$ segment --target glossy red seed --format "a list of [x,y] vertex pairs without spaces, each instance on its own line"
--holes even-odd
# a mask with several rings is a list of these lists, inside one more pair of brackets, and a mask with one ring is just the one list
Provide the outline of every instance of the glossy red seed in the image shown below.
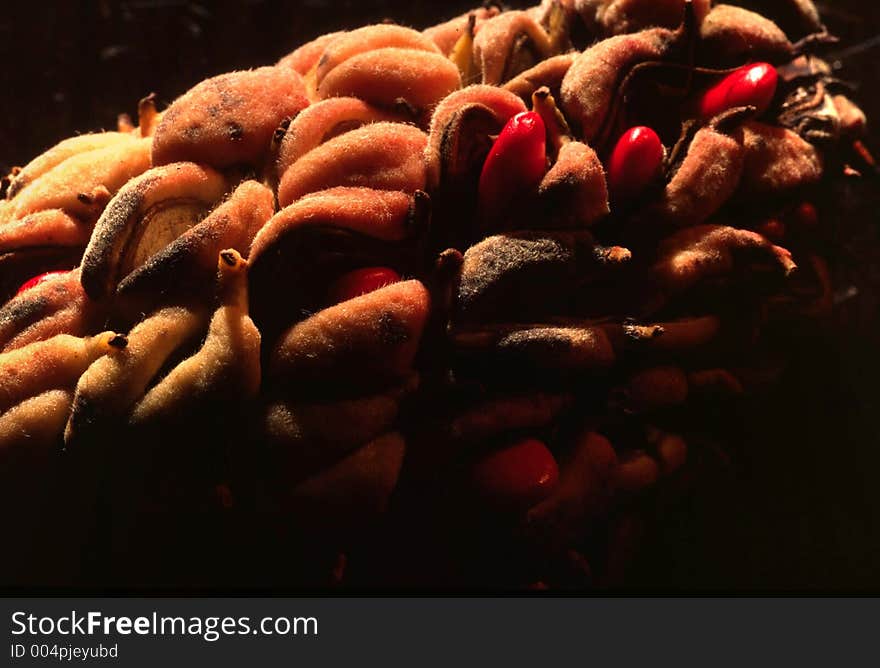
[[401,276],[393,269],[379,266],[362,268],[346,273],[332,283],[328,292],[329,300],[334,303],[346,301],[381,288],[401,280]]
[[480,216],[492,219],[502,215],[514,198],[537,188],[546,171],[546,128],[541,116],[535,112],[520,112],[509,120],[494,143],[484,163],[480,177],[478,193]]
[[16,293],[18,295],[47,281],[60,277],[68,275],[70,271],[52,271],[35,276],[24,283],[19,287]]
[[608,186],[613,202],[620,202],[626,199],[637,197],[653,182],[659,177],[662,171],[664,156],[664,147],[657,133],[649,127],[637,126],[625,131],[617,142],[608,160]]
[[545,444],[537,439],[524,439],[508,447],[492,452],[477,462],[472,471],[472,481],[477,492],[494,506],[504,508],[524,508],[547,497],[557,484],[559,474],[557,462]]
[[741,68],[728,75],[705,92],[700,101],[700,114],[703,119],[707,120],[727,110],[738,107],[753,106],[757,108],[758,115],[764,113],[769,107],[775,95],[778,82],[777,70],[769,63],[755,63]]

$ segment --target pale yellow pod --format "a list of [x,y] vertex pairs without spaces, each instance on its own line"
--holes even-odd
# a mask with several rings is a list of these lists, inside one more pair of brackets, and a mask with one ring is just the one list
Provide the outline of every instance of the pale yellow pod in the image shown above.
[[236,250],[221,251],[219,262],[219,290],[223,304],[213,313],[206,338],[198,351],[178,364],[136,404],[129,420],[131,424],[136,425],[159,421],[176,415],[184,415],[194,407],[203,406],[210,400],[221,399],[245,401],[256,396],[260,383],[260,333],[249,316],[248,307],[247,263]]
[[72,392],[67,388],[47,391],[24,400],[0,415],[0,462],[8,466],[13,457],[16,461],[37,459],[48,454],[58,443],[68,416],[72,400]]
[[125,338],[112,332],[104,332],[95,336],[81,338],[61,333],[47,340],[34,342],[19,348],[0,354],[0,413],[25,400],[49,390],[72,388],[83,373],[95,360],[112,351],[119,345],[125,345]]
[[136,139],[127,133],[119,132],[101,132],[76,136],[63,140],[31,161],[25,166],[11,179],[7,193],[7,199],[12,199],[25,187],[66,160],[77,155],[123,143],[133,143]]
[[151,138],[114,141],[107,146],[71,156],[57,165],[19,192],[13,201],[13,216],[18,218],[45,209],[60,209],[69,214],[85,220],[95,220],[111,196],[130,180],[150,168]]
[[69,445],[77,440],[79,434],[87,434],[97,421],[121,418],[145,392],[149,384],[169,358],[177,349],[190,343],[204,332],[206,318],[204,314],[173,306],[157,312],[136,326],[128,335],[126,345],[99,359],[84,372],[77,383],[71,414],[65,429],[65,443]]
[[[216,274],[218,253],[225,248],[233,248],[246,255],[254,237],[274,213],[274,195],[270,189],[252,179],[241,183],[231,195],[203,219],[163,247],[119,281],[117,293],[122,298],[137,294],[153,301],[159,296],[186,299],[187,295],[201,296],[211,292],[203,286],[212,285]],[[165,239],[158,238],[157,246]]]

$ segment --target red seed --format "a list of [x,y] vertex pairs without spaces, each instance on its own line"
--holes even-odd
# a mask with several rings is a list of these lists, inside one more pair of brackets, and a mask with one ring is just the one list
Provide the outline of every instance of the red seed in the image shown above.
[[769,63],[757,63],[742,67],[727,76],[706,91],[700,101],[700,115],[705,121],[725,111],[736,107],[753,106],[757,108],[757,113],[762,114],[768,109],[775,95],[778,81],[777,70]]
[[818,226],[819,222],[819,216],[816,207],[811,203],[805,201],[798,205],[794,211],[794,215],[799,225],[808,228],[814,228]]
[[763,222],[757,227],[757,231],[763,236],[774,243],[782,241],[785,237],[786,231],[785,224],[777,218],[770,218]]
[[394,269],[379,266],[363,268],[346,273],[331,284],[329,291],[329,298],[332,303],[343,302],[400,281],[401,277]]
[[625,131],[616,144],[608,161],[608,184],[613,202],[619,202],[639,195],[661,175],[664,158],[664,147],[657,133],[649,127],[637,126]]
[[545,444],[537,439],[524,439],[510,446],[493,452],[476,463],[472,472],[472,478],[475,489],[494,506],[502,508],[524,508],[546,498],[557,484],[559,474],[557,462]]
[[45,282],[59,277],[68,275],[70,272],[66,270],[54,271],[41,274],[30,279],[21,285],[17,290],[16,295],[20,294]]
[[536,189],[546,172],[546,129],[541,116],[535,112],[522,112],[512,117],[504,127],[489,152],[480,175],[478,195],[480,216],[484,218],[494,219],[502,215],[516,197]]

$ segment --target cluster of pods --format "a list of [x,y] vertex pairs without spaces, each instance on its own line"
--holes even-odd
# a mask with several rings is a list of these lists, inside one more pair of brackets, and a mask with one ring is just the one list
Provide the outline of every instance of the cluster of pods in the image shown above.
[[[293,536],[296,548],[331,556],[332,567],[310,584],[347,580],[340,554],[372,553],[351,567],[362,583],[443,584],[445,577],[489,577],[467,561],[481,548],[500,586],[551,586],[573,580],[612,582],[637,530],[636,511],[661,478],[679,476],[695,444],[687,435],[706,406],[747,390],[777,364],[779,343],[799,323],[829,314],[833,290],[822,248],[829,232],[811,195],[834,178],[849,178],[871,160],[859,141],[866,119],[817,52],[831,41],[810,0],[760,2],[711,5],[709,0],[548,0],[524,11],[485,6],[422,32],[390,22],[321,36],[268,67],[213,76],[158,112],[152,95],[140,103],[138,124],[120,117],[118,130],[68,138],[7,177],[0,209],[0,470],[11,509],[63,498],[67,528],[89,537],[58,549],[104,550],[113,565],[142,550],[173,568],[183,557],[166,539],[174,517],[229,511],[268,529],[267,551]],[[390,543],[405,553],[408,542],[434,554],[416,574],[388,576]]]

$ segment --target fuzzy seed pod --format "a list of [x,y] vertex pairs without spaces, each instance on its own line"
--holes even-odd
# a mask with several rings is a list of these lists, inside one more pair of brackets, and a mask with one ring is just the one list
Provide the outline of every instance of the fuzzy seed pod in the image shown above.
[[425,165],[423,155],[427,137],[422,131],[409,125],[382,122],[373,123],[338,136],[310,151],[287,169],[282,176],[278,190],[278,202],[284,208],[304,195],[337,186],[369,187],[388,190],[400,190],[411,193],[425,188]]
[[772,21],[757,13],[732,5],[718,4],[713,7],[700,27],[700,52],[702,62],[721,67],[739,65],[744,62],[765,60],[777,64],[791,59],[794,55],[794,48],[783,31]]
[[192,161],[220,168],[236,165],[261,166],[268,155],[273,134],[283,119],[291,117],[309,104],[301,77],[293,69],[282,67],[263,67],[255,70],[227,73],[203,81],[176,100],[166,111],[156,131],[152,149],[152,161],[155,166],[182,161]]
[[638,219],[645,225],[668,225],[678,227],[698,225],[706,221],[723,206],[736,190],[743,175],[746,156],[746,151],[743,145],[743,131],[738,128],[728,132],[721,129],[723,123],[716,123],[699,130],[695,135],[680,166],[666,186],[659,200],[638,214]]
[[134,426],[168,420],[191,414],[200,406],[215,406],[217,402],[246,401],[256,396],[260,383],[260,334],[248,314],[247,275],[247,263],[237,251],[229,249],[219,253],[219,290],[221,305],[213,314],[206,337],[198,351],[178,364],[140,399],[134,407],[129,420]]
[[601,133],[618,86],[629,71],[635,66],[643,62],[664,59],[679,33],[663,28],[654,28],[630,35],[621,35],[601,41],[590,47],[577,56],[563,79],[560,92],[561,107],[567,118],[579,131],[577,136],[588,143],[592,143]]
[[277,177],[280,178],[289,167],[308,152],[336,136],[366,124],[382,121],[399,121],[404,120],[399,115],[374,107],[359,99],[350,97],[338,97],[321,101],[309,106],[296,116],[286,131],[280,145],[276,166]]
[[57,276],[19,294],[0,308],[0,352],[6,352],[34,342],[48,339],[60,333],[75,336],[84,336],[97,327],[103,314],[98,306],[86,298],[80,282],[79,269]]
[[554,97],[558,97],[565,76],[577,56],[577,53],[565,53],[544,60],[513,78],[504,84],[503,88],[513,93],[525,101],[530,101],[535,91],[546,86]]
[[299,74],[304,77],[315,67],[328,46],[336,39],[345,34],[343,30],[322,35],[307,43],[299,47],[279,60],[275,66],[290,68]]
[[212,169],[191,163],[175,163],[153,169],[128,182],[107,207],[96,225],[82,262],[82,283],[87,294],[94,300],[105,299],[114,293],[120,281],[201,219],[226,192],[228,187],[225,177]]
[[786,192],[815,184],[822,178],[823,166],[821,155],[815,147],[790,130],[757,122],[747,122],[743,128],[745,155],[745,165],[740,186],[740,195],[750,199],[756,196],[764,196]]
[[[574,5],[575,9],[590,30],[604,36],[618,35],[637,32],[652,27],[676,28],[681,24],[685,13],[686,0],[575,0]],[[709,12],[710,0],[692,0],[693,11],[698,26]]]

